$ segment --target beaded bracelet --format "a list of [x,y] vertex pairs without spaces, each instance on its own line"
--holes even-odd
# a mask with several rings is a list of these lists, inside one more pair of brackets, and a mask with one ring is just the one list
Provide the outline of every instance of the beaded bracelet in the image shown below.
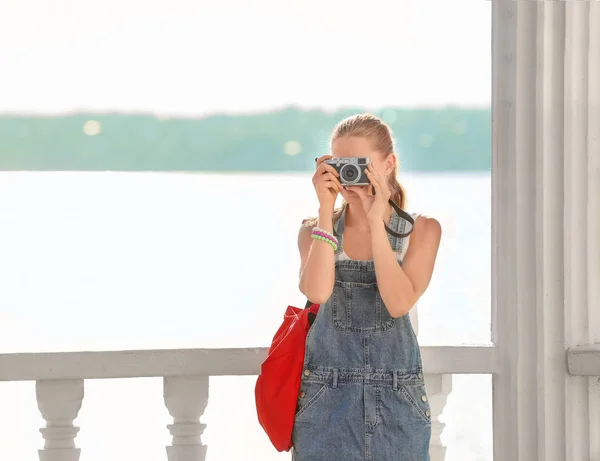
[[331,245],[335,252],[338,248],[338,240],[330,233],[318,227],[314,227],[311,234],[312,239],[320,240],[325,242]]

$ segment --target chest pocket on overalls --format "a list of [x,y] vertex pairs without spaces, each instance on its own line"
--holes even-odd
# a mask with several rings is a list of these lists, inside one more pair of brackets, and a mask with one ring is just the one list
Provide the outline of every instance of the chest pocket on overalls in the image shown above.
[[361,333],[370,332],[381,332],[389,330],[394,327],[395,319],[391,317],[382,300],[376,283],[365,283],[336,281],[332,298],[334,322],[335,328],[340,331]]

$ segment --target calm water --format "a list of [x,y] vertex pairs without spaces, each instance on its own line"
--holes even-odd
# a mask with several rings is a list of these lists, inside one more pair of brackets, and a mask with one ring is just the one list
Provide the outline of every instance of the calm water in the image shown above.
[[[286,304],[304,305],[303,297],[297,290],[298,259],[296,239],[301,218],[314,214],[317,205],[308,174],[244,175],[89,173],[0,173],[0,352],[202,347],[268,346]],[[409,193],[409,210],[436,216],[442,224],[444,233],[434,279],[419,305],[419,339],[423,345],[489,343],[490,333],[490,174],[413,174],[401,178]],[[158,379],[87,381],[85,402],[77,422],[82,428],[77,443],[83,448],[81,461],[143,459],[147,461],[164,460],[170,420],[162,402],[162,381]],[[289,459],[289,454],[276,454],[256,422],[253,404],[254,377],[242,378],[216,378],[211,381],[211,399],[203,421],[209,424],[204,439],[209,446],[208,461],[235,460],[267,461]],[[443,418],[447,424],[443,439],[448,445],[447,461],[491,461],[491,388],[488,376],[456,376]],[[0,383],[0,459],[10,461],[34,461],[42,441],[38,429],[43,423],[36,409],[34,383]]]

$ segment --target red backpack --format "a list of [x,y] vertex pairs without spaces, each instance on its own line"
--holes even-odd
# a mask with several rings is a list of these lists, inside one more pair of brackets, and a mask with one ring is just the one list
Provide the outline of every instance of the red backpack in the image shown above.
[[255,388],[256,408],[259,422],[267,434],[271,442],[279,452],[289,451],[292,446],[292,433],[304,360],[306,339],[309,330],[318,312],[320,305],[308,302],[306,308],[302,309],[292,306],[288,306],[285,313],[283,322],[275,334],[267,357],[262,364]]

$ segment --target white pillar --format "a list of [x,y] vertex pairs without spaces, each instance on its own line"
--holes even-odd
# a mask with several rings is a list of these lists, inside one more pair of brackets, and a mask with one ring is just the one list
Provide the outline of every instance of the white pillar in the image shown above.
[[172,437],[172,445],[167,447],[167,453],[168,461],[205,461],[207,448],[202,442],[201,437],[206,425],[200,422],[208,402],[209,376],[193,376],[189,377],[164,377],[164,400],[167,408],[173,419],[173,424],[167,425]]
[[[590,57],[588,69],[589,82],[588,97],[590,104],[588,111],[588,131],[592,133],[588,138],[588,202],[587,231],[588,239],[587,244],[588,258],[587,262],[588,288],[587,311],[589,315],[588,333],[591,342],[600,344],[600,173],[600,110],[600,2],[596,1],[590,5],[591,12],[588,27],[590,31],[595,31],[589,35],[589,53]],[[600,459],[600,382],[598,377],[588,378],[589,388],[588,416],[590,425],[589,431],[590,455],[590,460]]]
[[565,350],[573,345],[591,342],[600,335],[600,300],[598,288],[600,182],[598,165],[600,153],[600,1],[532,1],[494,0],[493,9],[493,229],[493,295],[492,335],[503,369],[494,379],[494,456],[498,461],[595,461],[599,459],[600,397],[597,383],[568,375]]
[[74,440],[80,429],[72,424],[76,418],[81,407],[84,394],[84,382],[81,378],[71,380],[49,380],[36,382],[36,395],[38,407],[46,423],[45,427],[40,430],[45,441],[44,448],[38,451],[40,461],[78,461],[80,456],[80,449],[76,448]]
[[[569,2],[566,10],[567,28],[565,62],[565,106],[566,110],[565,163],[565,206],[566,210],[565,241],[565,341],[568,348],[600,341],[600,229],[599,225],[600,207],[600,3],[594,2]],[[566,390],[566,451],[568,460],[600,460],[600,385],[597,378],[582,377],[570,378]]]

